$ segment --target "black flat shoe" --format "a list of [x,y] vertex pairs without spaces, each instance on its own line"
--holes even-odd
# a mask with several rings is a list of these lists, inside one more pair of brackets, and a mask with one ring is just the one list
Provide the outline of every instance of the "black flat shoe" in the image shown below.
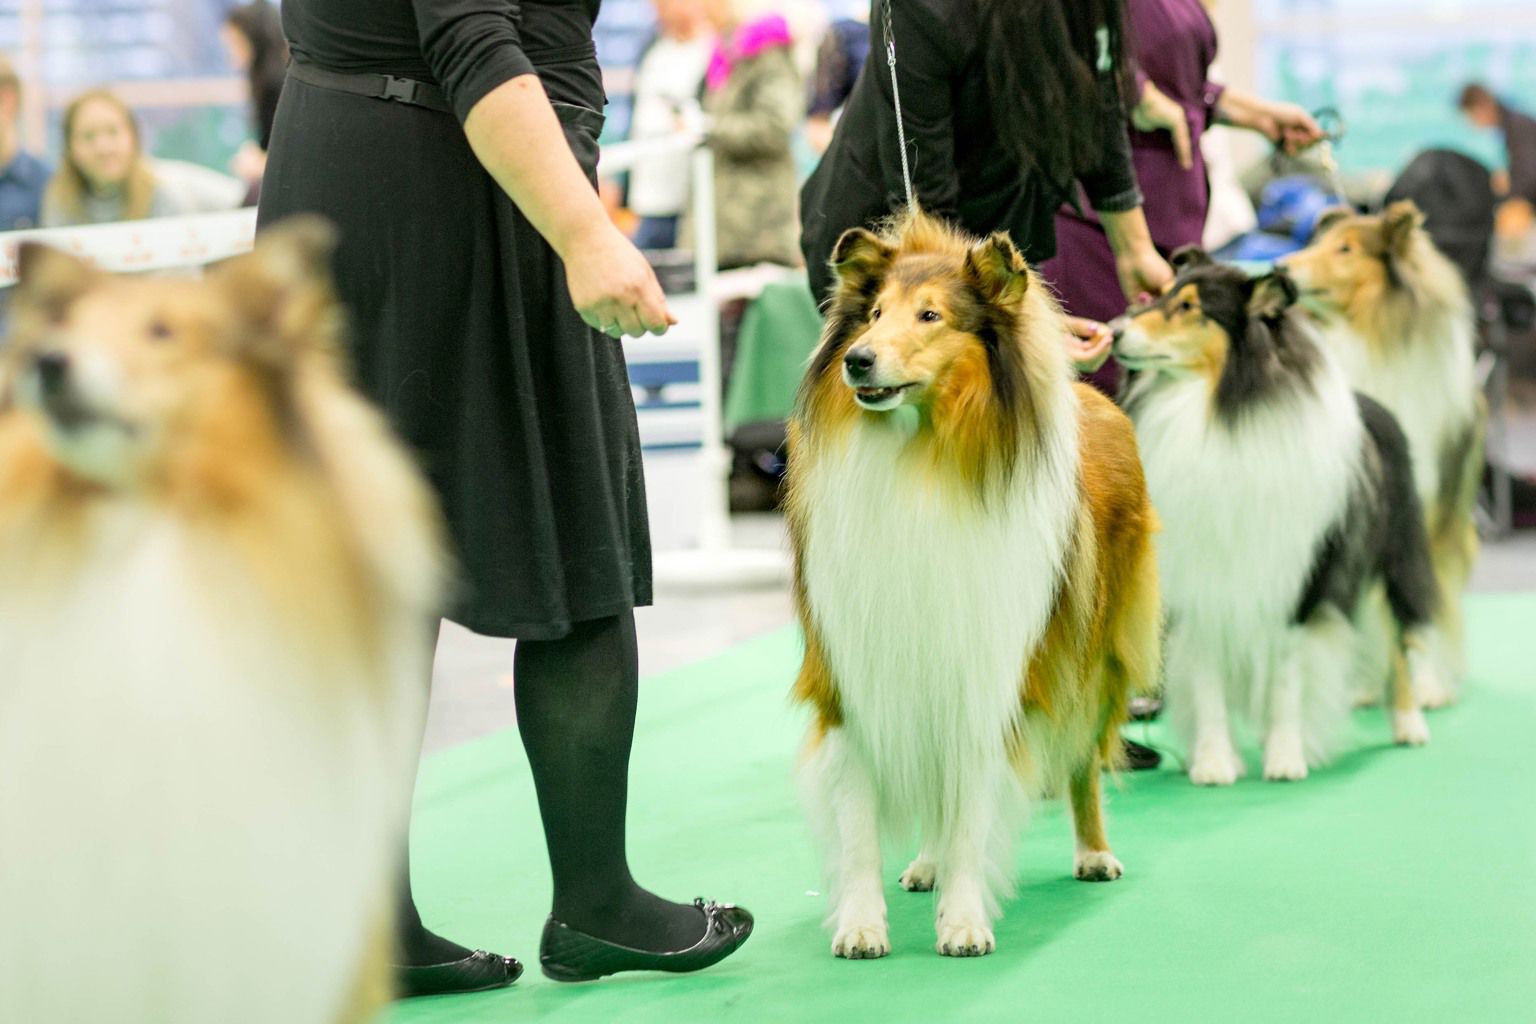
[[587,935],[551,918],[546,923],[541,943],[540,962],[543,973],[553,980],[564,982],[588,981],[623,971],[693,972],[714,965],[738,949],[751,934],[754,923],[752,915],[744,909],[696,899],[694,904],[704,916],[706,927],[704,936],[690,948],[674,952],[658,953],[630,948]]
[[523,965],[516,959],[478,950],[464,959],[428,966],[394,966],[397,998],[478,992],[502,988],[512,985],[523,974]]
[[1124,748],[1124,762],[1127,768],[1133,771],[1144,771],[1157,769],[1161,763],[1162,757],[1157,750],[1126,738],[1122,737]]

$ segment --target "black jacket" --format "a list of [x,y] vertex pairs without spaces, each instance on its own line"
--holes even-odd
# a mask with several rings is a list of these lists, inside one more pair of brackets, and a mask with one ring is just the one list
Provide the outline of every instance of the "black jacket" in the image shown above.
[[[894,0],[892,13],[903,116],[914,188],[923,208],[977,234],[1005,230],[1033,263],[1055,254],[1053,214],[1063,201],[1073,201],[1071,183],[1051,183],[1020,163],[1002,147],[995,125],[1000,117],[988,92],[975,0]],[[867,226],[904,207],[905,197],[884,30],[884,0],[872,0],[870,54],[838,122],[831,145],[801,192],[802,248],[814,293],[824,297],[832,281],[827,261],[838,237],[849,227]],[[1104,212],[1124,211],[1141,205],[1125,129],[1126,115],[1113,75],[1105,75],[1100,109],[1082,113],[1101,121],[1106,145],[1100,167],[1079,177],[1093,207]],[[1006,104],[1030,102],[1028,96],[1004,98]]]

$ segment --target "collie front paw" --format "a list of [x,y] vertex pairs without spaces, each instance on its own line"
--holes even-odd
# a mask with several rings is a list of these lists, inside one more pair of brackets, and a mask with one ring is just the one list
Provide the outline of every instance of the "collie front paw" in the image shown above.
[[1271,781],[1300,781],[1307,778],[1308,768],[1302,743],[1299,737],[1286,737],[1284,738],[1272,738],[1266,746],[1264,761],[1264,779]]
[[1392,715],[1392,727],[1394,743],[1403,746],[1421,746],[1427,744],[1430,737],[1428,725],[1423,712],[1417,708],[1406,711],[1394,711]]
[[855,924],[840,927],[833,939],[832,950],[835,957],[847,959],[877,959],[886,956],[891,950],[886,926],[882,924]]
[[1456,695],[1452,689],[1437,677],[1429,681],[1416,682],[1415,691],[1422,708],[1429,710],[1438,710],[1452,705],[1456,699]]
[[1120,878],[1124,872],[1123,866],[1110,851],[1081,850],[1077,852],[1074,859],[1074,875],[1076,879],[1084,881],[1111,881]]
[[1232,785],[1244,773],[1241,759],[1229,745],[1212,745],[1208,747],[1197,746],[1189,771],[1190,780],[1198,786],[1221,786]]
[[936,949],[941,955],[953,957],[974,957],[988,955],[996,949],[994,933],[983,920],[968,920],[960,919],[952,922],[939,921]]
[[900,876],[899,883],[903,889],[909,892],[928,892],[934,888],[936,873],[936,866],[931,862],[916,858]]

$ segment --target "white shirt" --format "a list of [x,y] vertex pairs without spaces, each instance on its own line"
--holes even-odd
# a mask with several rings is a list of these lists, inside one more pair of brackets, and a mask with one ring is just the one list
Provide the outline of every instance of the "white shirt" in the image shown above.
[[[661,37],[649,48],[637,69],[631,139],[661,138],[676,132],[678,117],[694,110],[715,44],[714,38],[705,35],[683,42]],[[630,172],[629,205],[640,216],[674,216],[682,212],[689,198],[689,158],[686,152],[643,160]]]

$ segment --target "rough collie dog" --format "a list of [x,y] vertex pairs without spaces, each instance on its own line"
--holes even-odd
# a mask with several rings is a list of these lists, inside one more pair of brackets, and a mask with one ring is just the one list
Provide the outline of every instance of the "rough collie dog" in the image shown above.
[[[1190,248],[1174,255],[1179,276],[1167,295],[1117,324],[1116,356],[1135,373],[1125,401],[1139,437],[1153,500],[1165,527],[1158,558],[1170,622],[1165,673],[1171,714],[1191,742],[1190,776],[1196,784],[1229,785],[1244,772],[1228,713],[1246,717],[1263,741],[1265,779],[1301,779],[1328,754],[1328,741],[1351,707],[1360,647],[1381,647],[1380,659],[1393,665],[1392,735],[1400,744],[1423,744],[1429,736],[1410,676],[1425,671],[1420,639],[1437,597],[1406,442],[1389,411],[1357,394],[1295,303],[1296,287],[1282,271],[1255,280]],[[1392,628],[1381,630],[1364,612],[1376,587],[1384,588]]]
[[1110,881],[1123,873],[1104,836],[1100,772],[1114,758],[1129,695],[1154,682],[1159,658],[1159,606],[1150,509],[1131,425],[1107,400],[1069,380],[1059,308],[1004,234],[975,242],[920,214],[880,236],[856,229],[842,236],[832,256],[837,280],[823,339],[802,388],[791,436],[788,511],[796,557],[796,590],[807,651],[793,694],[816,712],[800,774],[830,874],[834,955],[877,958],[890,951],[882,882],[881,836],[918,836],[920,852],[899,880],[909,892],[937,888],[937,950],[951,956],[985,955],[996,947],[991,925],[1013,872],[1012,844],[1026,799],[1069,791],[1076,833],[1075,876]]
[[1474,376],[1474,319],[1467,290],[1458,270],[1436,249],[1422,227],[1424,218],[1411,201],[1402,201],[1377,216],[1356,216],[1344,210],[1325,216],[1314,245],[1284,261],[1355,386],[1391,410],[1409,439],[1416,487],[1429,529],[1431,552],[1442,599],[1431,639],[1437,671],[1425,676],[1421,699],[1430,708],[1451,702],[1466,668],[1461,601],[1478,548],[1474,511],[1483,458],[1483,411]]
[[425,488],[376,415],[343,386],[333,351],[340,316],[322,272],[330,248],[326,229],[309,222],[268,232],[252,252],[195,281],[111,278],[51,249],[24,247],[0,401],[0,929],[0,1020],[178,1024],[361,1021],[387,997],[390,887],[420,726],[430,625],[439,606],[440,559],[435,514]]

